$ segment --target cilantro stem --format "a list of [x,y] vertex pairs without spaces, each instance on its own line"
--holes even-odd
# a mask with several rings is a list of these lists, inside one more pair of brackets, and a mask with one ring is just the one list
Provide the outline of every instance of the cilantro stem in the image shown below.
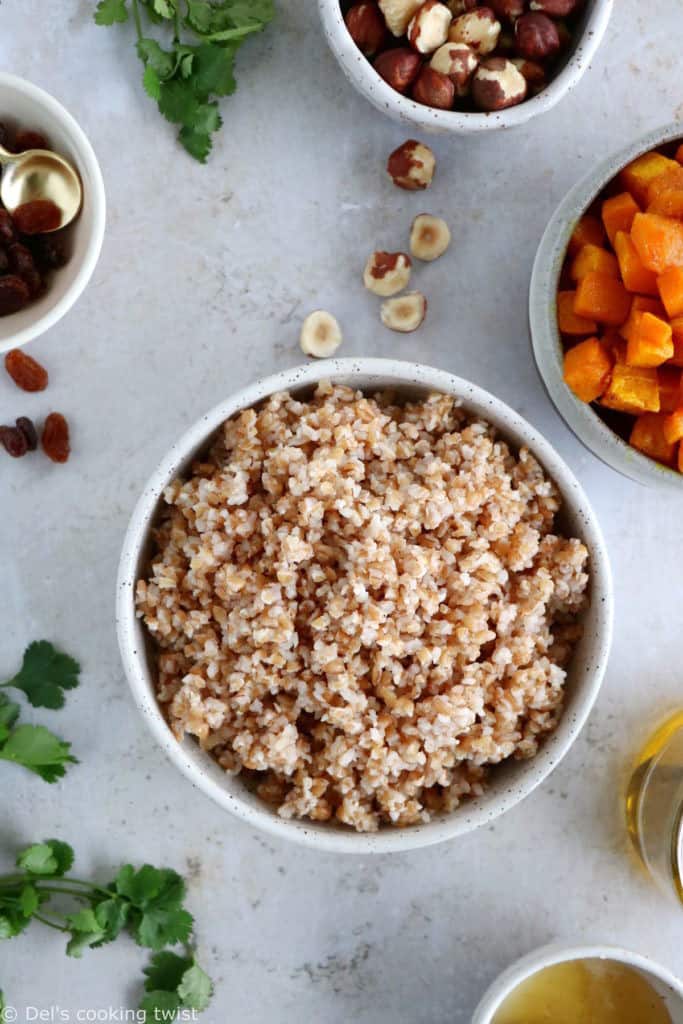
[[57,923],[38,913],[34,913],[33,918],[49,927],[64,933],[70,932],[68,928]]
[[138,0],[132,0],[132,9],[136,32],[139,41],[143,37],[142,26],[138,4]]
[[[101,887],[80,879],[69,876],[62,881],[58,879],[41,880],[39,876],[31,876],[19,874],[0,876],[0,889],[13,887],[17,885],[29,883],[38,889],[55,894],[73,895],[83,898],[88,892],[92,894],[97,893],[110,898],[115,894],[111,889]],[[69,886],[79,886],[87,892],[71,888]]]

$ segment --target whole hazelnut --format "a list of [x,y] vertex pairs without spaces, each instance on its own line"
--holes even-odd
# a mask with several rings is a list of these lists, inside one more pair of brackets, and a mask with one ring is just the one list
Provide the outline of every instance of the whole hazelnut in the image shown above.
[[378,4],[383,15],[388,28],[394,37],[401,37],[405,35],[410,21],[424,0],[378,0]]
[[372,56],[381,50],[385,42],[387,35],[386,24],[379,8],[375,2],[363,2],[350,7],[345,16],[345,22],[350,35],[360,50],[367,56]]
[[529,6],[530,10],[544,13],[552,17],[566,17],[574,12],[579,4],[579,0],[531,0]]
[[450,28],[448,35],[448,41],[468,44],[478,55],[482,56],[492,52],[496,47],[501,29],[501,25],[490,7],[480,7],[455,19]]
[[415,101],[426,106],[442,109],[452,109],[455,97],[455,87],[450,78],[427,65],[424,65],[416,79],[412,89],[412,96]]
[[526,14],[519,18],[515,25],[515,38],[518,55],[531,60],[544,60],[553,56],[559,51],[561,43],[556,25],[546,14],[536,12]]
[[433,151],[428,146],[414,139],[409,139],[391,153],[387,163],[387,172],[396,186],[410,191],[423,190],[430,186],[434,175],[436,163]]
[[479,63],[478,57],[472,49],[465,44],[451,43],[446,43],[433,54],[430,65],[433,69],[447,76],[453,82],[456,96],[461,97],[466,96],[469,92],[472,77]]
[[374,63],[375,69],[384,80],[398,92],[405,93],[417,76],[422,66],[422,61],[419,55],[410,48],[402,47],[385,51],[378,56]]
[[512,58],[512,62],[518,69],[525,79],[530,93],[536,94],[542,90],[546,84],[546,76],[544,67],[538,62],[528,60],[524,58]]
[[511,61],[504,58],[490,58],[479,65],[472,82],[472,97],[477,107],[481,110],[489,112],[498,111],[522,102],[527,95],[527,83],[520,71]]
[[446,5],[438,0],[426,0],[419,9],[409,24],[407,34],[409,43],[421,54],[429,54],[433,52],[446,41],[452,18],[450,11]]
[[525,0],[489,0],[490,6],[498,18],[504,18],[510,21],[514,21],[525,13]]

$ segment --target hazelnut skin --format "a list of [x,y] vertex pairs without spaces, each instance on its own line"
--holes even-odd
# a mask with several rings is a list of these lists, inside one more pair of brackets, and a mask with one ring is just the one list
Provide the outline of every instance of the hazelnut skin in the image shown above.
[[520,56],[530,60],[544,60],[554,56],[560,50],[561,44],[560,37],[555,23],[545,14],[536,12],[523,15],[515,24],[515,38],[517,51]]
[[530,11],[535,12],[541,12],[553,17],[566,17],[573,13],[575,9],[579,6],[579,0],[531,0],[529,7]]
[[346,13],[345,22],[350,35],[360,50],[367,56],[372,56],[381,50],[385,43],[387,35],[386,24],[379,8],[374,2],[363,2],[352,6]]
[[426,106],[442,109],[452,109],[455,98],[455,86],[449,77],[435,70],[428,65],[424,65],[415,81],[412,91],[412,96],[415,101]]
[[374,65],[376,71],[387,83],[400,93],[405,93],[416,78],[422,66],[422,60],[419,54],[407,47],[386,50],[376,58]]

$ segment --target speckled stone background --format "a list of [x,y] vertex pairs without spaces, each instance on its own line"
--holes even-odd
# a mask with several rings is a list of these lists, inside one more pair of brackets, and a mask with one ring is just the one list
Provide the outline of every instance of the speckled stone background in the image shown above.
[[[38,458],[0,462],[0,676],[11,675],[27,641],[48,636],[83,660],[83,681],[62,713],[42,712],[42,719],[72,741],[81,764],[52,788],[6,764],[0,772],[0,864],[9,864],[18,844],[53,834],[76,842],[80,873],[106,876],[121,860],[165,862],[188,874],[201,956],[217,983],[206,1024],[277,1022],[466,1024],[484,988],[511,959],[549,940],[613,942],[645,952],[683,975],[682,910],[661,897],[631,859],[621,817],[621,796],[629,759],[656,719],[683,699],[681,656],[681,497],[642,489],[605,468],[572,437],[548,402],[532,362],[526,322],[527,287],[535,249],[547,219],[566,190],[598,159],[646,130],[672,119],[683,118],[680,39],[683,16],[679,0],[620,0],[597,60],[575,92],[549,114],[512,133],[476,139],[435,139],[439,175],[429,196],[412,197],[394,189],[382,172],[386,156],[406,132],[374,111],[350,89],[324,45],[313,0],[281,0],[278,24],[241,51],[239,92],[224,104],[225,125],[210,163],[203,168],[188,159],[142,90],[131,28],[97,29],[87,0],[3,0],[0,9],[0,66],[33,80],[60,98],[88,132],[101,162],[110,205],[105,245],[93,280],[73,312],[28,350],[49,365],[52,385],[43,396],[26,396],[0,375],[0,419],[61,409],[73,424],[73,457],[65,468]],[[512,404],[550,438],[581,478],[601,519],[613,561],[617,617],[613,656],[599,704],[571,754],[541,789],[489,829],[422,852],[371,860],[324,855],[258,836],[213,807],[164,761],[134,707],[120,668],[113,623],[114,581],[123,532],[140,487],[174,438],[209,406],[256,377],[299,362],[298,327],[304,313],[319,305],[337,312],[348,339],[339,354],[389,356],[430,363],[466,376]],[[77,1009],[136,1006],[144,954],[128,941],[67,961],[60,937],[37,929],[0,948],[0,985],[12,1005]],[[411,216],[425,208],[447,217],[455,242],[447,257],[415,275],[430,299],[429,319],[417,334],[401,337],[380,327],[377,302],[361,288],[358,276],[368,250],[404,246]]]

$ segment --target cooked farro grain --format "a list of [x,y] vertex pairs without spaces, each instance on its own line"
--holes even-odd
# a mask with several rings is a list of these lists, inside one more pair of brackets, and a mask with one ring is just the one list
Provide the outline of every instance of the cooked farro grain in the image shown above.
[[341,821],[362,832],[384,824],[410,826],[482,792],[488,767],[510,757],[530,758],[561,716],[566,664],[581,630],[576,620],[585,600],[587,551],[581,541],[552,533],[560,502],[556,488],[526,449],[514,454],[487,423],[469,418],[451,397],[435,393],[419,403],[401,404],[389,393],[371,397],[323,381],[309,402],[281,393],[227,421],[205,462],[195,464],[191,478],[168,486],[149,576],[137,584],[137,606],[158,648],[158,697],[178,738],[189,732],[230,772],[242,772],[281,816]]

